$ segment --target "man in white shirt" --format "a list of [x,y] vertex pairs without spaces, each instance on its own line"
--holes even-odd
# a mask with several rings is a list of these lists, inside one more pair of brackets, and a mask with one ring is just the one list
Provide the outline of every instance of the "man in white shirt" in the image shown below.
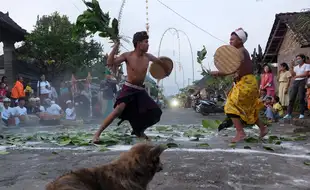
[[74,108],[71,100],[68,100],[66,103],[68,107],[67,107],[65,111],[66,115],[66,120],[74,120],[76,119],[76,115],[75,108]]
[[290,119],[293,117],[291,116],[293,109],[297,94],[299,98],[300,110],[300,112],[299,119],[303,119],[306,106],[305,98],[306,92],[306,88],[305,88],[310,71],[310,65],[306,63],[306,56],[303,54],[301,54],[296,56],[296,60],[295,61],[298,65],[294,66],[294,62],[291,63],[290,71],[292,76],[293,76],[293,82],[290,88],[289,99],[289,105],[287,111],[287,115],[283,117],[285,118],[283,119]]
[[9,107],[11,103],[11,100],[8,98],[4,98],[3,101],[3,111],[1,112],[1,116],[3,123],[4,121],[5,126],[9,126],[10,122],[9,123],[10,119],[13,119],[14,111],[14,109],[10,107]]
[[59,119],[61,118],[63,114],[63,110],[62,109],[59,105],[54,102],[56,101],[51,101],[50,99],[46,99],[46,101],[50,106],[46,109],[47,113],[53,116],[55,116],[54,120],[55,119]]
[[18,106],[17,106],[13,109],[15,109],[14,117],[15,115],[15,124],[18,125],[22,122],[22,123],[26,122],[27,118],[28,120],[27,114],[27,110],[25,106],[24,108],[25,102],[24,98],[20,98],[18,101]]

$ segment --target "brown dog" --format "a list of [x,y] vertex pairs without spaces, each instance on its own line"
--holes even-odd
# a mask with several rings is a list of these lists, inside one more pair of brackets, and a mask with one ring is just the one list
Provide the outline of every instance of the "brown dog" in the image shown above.
[[162,171],[162,164],[160,161],[160,154],[167,148],[160,145],[155,146],[148,143],[141,143],[135,145],[127,152],[121,154],[120,158],[108,164],[97,167],[80,169],[59,177],[54,181],[50,183],[46,186],[46,190],[146,190],[148,184],[152,179],[156,172]]

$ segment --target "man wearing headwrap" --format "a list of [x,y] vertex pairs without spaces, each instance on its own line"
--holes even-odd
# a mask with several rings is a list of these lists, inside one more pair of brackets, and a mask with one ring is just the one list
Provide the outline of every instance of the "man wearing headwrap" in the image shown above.
[[[240,50],[244,57],[244,58],[239,68],[235,73],[235,84],[229,94],[225,106],[224,110],[226,115],[231,119],[233,123],[236,128],[237,134],[232,140],[233,143],[243,140],[246,136],[246,135],[243,129],[244,123],[250,125],[255,124],[259,126],[260,130],[260,137],[264,137],[268,132],[268,128],[258,119],[259,112],[263,107],[263,103],[259,99],[259,94],[258,83],[256,78],[253,73],[253,65],[248,51],[244,48],[244,44],[247,40],[248,34],[241,28],[240,28],[231,33],[230,44]],[[224,76],[226,75],[217,71],[212,71],[211,74],[215,76]]]
[[122,62],[126,62],[127,74],[127,80],[123,86],[121,91],[116,100],[113,111],[108,115],[94,136],[93,142],[98,144],[100,135],[104,129],[110,125],[115,118],[119,117],[121,120],[118,124],[125,120],[129,121],[133,129],[132,133],[138,137],[148,139],[144,132],[147,128],[153,125],[159,121],[162,114],[161,110],[151,97],[146,93],[144,86],[144,82],[150,61],[155,62],[161,65],[168,74],[169,69],[157,58],[147,52],[149,46],[148,41],[149,37],[146,31],[135,33],[133,37],[134,51],[124,53],[118,57],[115,57],[117,51],[120,44],[117,42],[108,57],[107,64],[111,67],[119,67]]

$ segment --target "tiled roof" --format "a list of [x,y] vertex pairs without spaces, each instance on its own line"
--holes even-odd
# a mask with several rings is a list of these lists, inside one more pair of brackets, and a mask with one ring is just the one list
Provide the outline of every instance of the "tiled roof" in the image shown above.
[[9,29],[12,30],[16,31],[24,35],[25,34],[27,34],[27,31],[21,27],[14,21],[9,17],[8,13],[4,13],[0,11],[0,25],[3,25]]
[[291,29],[294,33],[296,39],[300,44],[302,46],[306,47],[310,46],[310,10],[305,12],[280,13],[275,15],[275,19],[268,41],[266,45],[264,56],[264,62],[276,62],[277,60],[277,56],[279,49],[281,46],[283,40],[288,29]]

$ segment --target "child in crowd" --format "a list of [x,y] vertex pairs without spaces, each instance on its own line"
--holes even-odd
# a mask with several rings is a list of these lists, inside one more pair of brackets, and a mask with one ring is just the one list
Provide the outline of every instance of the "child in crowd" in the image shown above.
[[284,111],[282,106],[279,100],[279,97],[277,96],[273,97],[275,98],[267,97],[266,96],[265,106],[266,108],[265,115],[267,118],[269,122],[275,122],[279,120],[284,115]]
[[267,117],[268,121],[268,122],[272,122],[274,119],[273,112],[272,97],[268,96],[265,98],[264,104],[265,106],[265,116]]
[[75,120],[76,118],[76,114],[75,109],[71,100],[68,100],[66,103],[68,107],[67,107],[65,111],[66,115],[66,120]]
[[265,89],[261,89],[260,92],[260,100],[264,102],[267,96],[267,90]]
[[273,110],[274,118],[277,122],[278,119],[283,117],[284,115],[284,111],[282,106],[280,102],[280,98],[277,96],[275,96],[273,100]]
[[29,81],[26,86],[24,91],[25,91],[26,98],[27,97],[32,97],[34,91],[33,90],[31,86],[31,84]]

